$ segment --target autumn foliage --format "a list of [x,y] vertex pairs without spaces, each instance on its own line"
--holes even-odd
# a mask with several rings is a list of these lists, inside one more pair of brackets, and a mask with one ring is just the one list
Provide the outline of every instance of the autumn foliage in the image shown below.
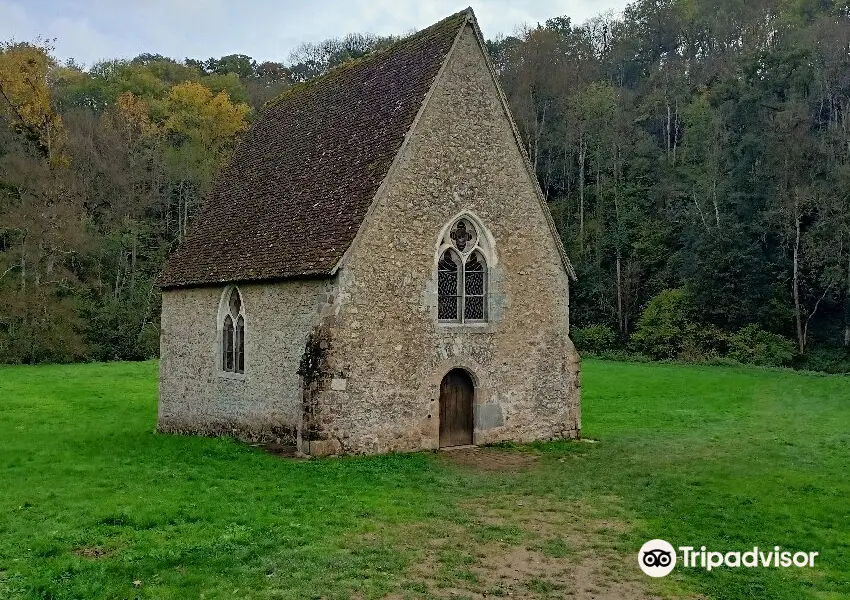
[[249,122],[253,110],[247,103],[233,100],[228,89],[235,82],[226,76],[207,76],[165,59],[99,65],[88,72],[55,63],[46,44],[17,44],[0,47],[0,362],[66,361],[84,359],[139,359],[157,354],[159,295],[154,280],[168,250],[180,239],[214,178]]

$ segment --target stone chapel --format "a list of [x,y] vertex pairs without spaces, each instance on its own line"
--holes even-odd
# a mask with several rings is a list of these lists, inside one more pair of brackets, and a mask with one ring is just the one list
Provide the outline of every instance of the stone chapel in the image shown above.
[[580,436],[579,357],[569,336],[569,286],[574,274],[498,83],[473,12],[468,9],[363,58],[343,64],[319,78],[292,87],[265,107],[244,137],[184,239],[163,270],[160,387],[158,430],[162,432],[234,436],[251,440],[275,439],[312,455],[409,451],[505,441],[518,442]]

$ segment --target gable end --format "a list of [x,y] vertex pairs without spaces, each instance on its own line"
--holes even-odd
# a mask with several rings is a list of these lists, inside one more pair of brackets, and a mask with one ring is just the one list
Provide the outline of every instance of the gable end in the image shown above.
[[512,115],[504,93],[500,85],[494,68],[487,52],[483,37],[471,7],[460,13],[466,16],[463,25],[459,27],[454,41],[430,87],[409,130],[386,175],[375,195],[353,241],[333,268],[331,273],[336,273],[344,264],[356,246],[371,216],[376,209],[384,189],[392,180],[398,164],[403,156],[412,136],[416,129],[444,73],[467,26],[471,26],[480,52],[485,62],[490,77],[497,93],[501,109],[509,123],[513,139],[520,154],[539,205],[545,217],[546,222],[558,252],[562,266],[570,280],[577,281],[577,275],[567,253],[541,189],[533,166],[523,145],[521,136]]

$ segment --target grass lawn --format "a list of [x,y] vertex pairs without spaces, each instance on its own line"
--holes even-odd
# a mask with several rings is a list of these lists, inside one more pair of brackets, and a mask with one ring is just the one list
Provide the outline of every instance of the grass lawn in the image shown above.
[[[850,598],[850,378],[739,368],[614,363],[588,360],[583,365],[583,434],[599,443],[556,442],[515,448],[302,461],[280,459],[232,440],[155,435],[157,366],[156,362],[0,368],[0,598],[478,598],[498,596],[518,598]],[[673,543],[724,551],[774,548],[820,552],[815,568],[677,569],[665,579],[650,579],[637,570],[636,553],[645,540],[658,537]]]

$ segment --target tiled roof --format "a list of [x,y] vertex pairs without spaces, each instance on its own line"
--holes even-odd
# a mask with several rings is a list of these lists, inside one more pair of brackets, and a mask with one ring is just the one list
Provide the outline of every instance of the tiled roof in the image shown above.
[[471,15],[470,8],[364,58],[341,65],[324,76],[293,87],[264,109],[243,139],[177,251],[168,260],[158,283],[165,288],[235,281],[249,281],[330,274],[355,237],[371,203],[458,34]]

